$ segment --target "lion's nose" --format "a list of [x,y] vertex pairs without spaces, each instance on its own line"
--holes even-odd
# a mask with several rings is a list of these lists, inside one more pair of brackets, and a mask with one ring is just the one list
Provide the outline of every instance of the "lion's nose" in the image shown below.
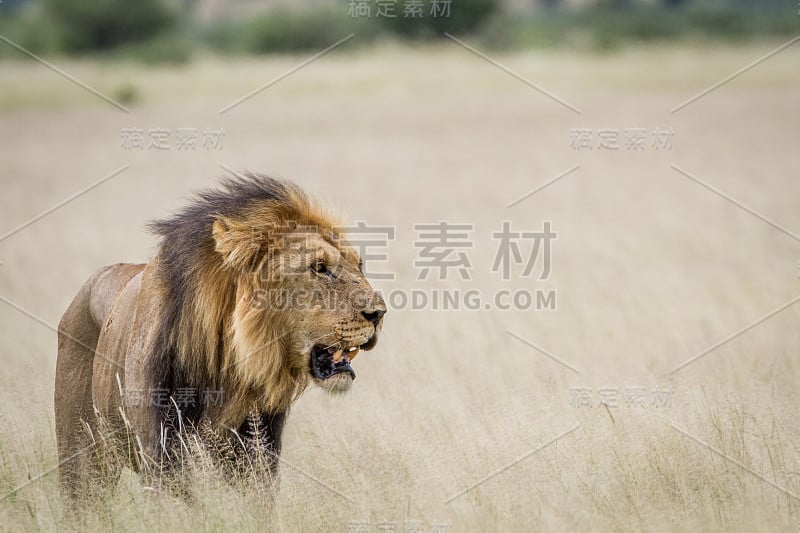
[[380,320],[385,314],[387,310],[381,309],[375,309],[377,310],[366,311],[362,311],[362,315],[369,321],[373,323],[373,325],[377,325]]

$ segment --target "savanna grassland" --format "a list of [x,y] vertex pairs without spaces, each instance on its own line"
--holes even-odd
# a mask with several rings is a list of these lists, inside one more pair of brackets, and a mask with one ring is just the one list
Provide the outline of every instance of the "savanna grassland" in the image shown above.
[[[61,525],[52,400],[58,319],[83,281],[101,264],[147,261],[157,244],[144,225],[181,207],[191,192],[213,184],[227,169],[246,169],[293,178],[346,220],[396,228],[396,235],[372,271],[395,273],[395,279],[374,283],[384,291],[478,290],[487,303],[498,290],[555,290],[556,309],[389,309],[380,346],[355,360],[355,390],[340,399],[310,388],[292,409],[285,436],[280,492],[272,509],[261,490],[232,491],[209,473],[198,473],[193,505],[149,489],[129,473],[84,524],[92,530],[213,531],[224,529],[285,531],[447,527],[454,531],[517,530],[794,530],[800,523],[800,301],[800,191],[798,46],[790,47],[676,112],[670,110],[781,44],[634,48],[606,54],[518,52],[494,58],[581,112],[576,113],[453,42],[436,47],[341,50],[319,59],[224,113],[219,110],[302,62],[305,55],[244,59],[201,58],[184,66],[147,68],[133,63],[58,61],[70,75],[129,108],[124,112],[35,62],[7,62],[0,69],[0,232],[3,236],[124,166],[124,171],[0,241],[0,527],[9,531],[57,529]],[[414,225],[443,221],[472,225],[469,280],[452,270],[445,281],[417,279]],[[504,220],[516,231],[539,231],[547,220],[557,233],[548,280],[522,277],[518,264],[507,282],[491,270]],[[174,135],[179,128],[224,129],[223,147],[177,150]],[[168,149],[125,149],[124,128],[165,129],[172,133]],[[624,129],[645,128],[645,149],[627,150]],[[570,135],[580,128],[593,131],[593,149],[571,148]],[[619,130],[618,149],[598,149],[599,130]],[[652,144],[653,129],[672,129],[671,148],[657,150]],[[572,168],[570,173],[511,206],[515,201]]]

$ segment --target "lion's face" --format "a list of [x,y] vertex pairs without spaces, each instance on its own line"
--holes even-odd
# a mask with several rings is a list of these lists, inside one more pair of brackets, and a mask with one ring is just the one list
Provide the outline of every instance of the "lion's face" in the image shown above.
[[363,274],[360,257],[352,247],[332,234],[305,234],[297,236],[293,246],[283,252],[279,262],[282,266],[280,285],[284,290],[294,328],[295,342],[301,347],[294,356],[302,360],[314,382],[330,393],[337,393],[349,390],[355,377],[351,362],[361,350],[370,350],[376,345],[386,309],[383,299],[370,285]]
[[386,309],[383,299],[370,285],[363,274],[359,254],[329,227],[304,226],[300,229],[281,230],[279,237],[268,231],[252,231],[229,220],[215,224],[216,249],[226,257],[226,262],[240,269],[236,290],[237,294],[232,327],[237,350],[240,376],[255,385],[269,383],[274,388],[276,375],[287,375],[300,390],[307,381],[312,381],[328,392],[339,393],[349,390],[355,377],[351,363],[361,350],[370,350],[376,345]]

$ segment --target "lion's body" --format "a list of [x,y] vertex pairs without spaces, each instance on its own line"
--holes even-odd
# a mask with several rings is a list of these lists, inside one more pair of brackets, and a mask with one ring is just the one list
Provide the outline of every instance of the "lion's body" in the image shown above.
[[[318,381],[309,371],[313,348],[320,338],[331,336],[331,345],[373,347],[381,317],[352,306],[338,312],[257,307],[255,295],[263,288],[285,288],[292,279],[293,290],[320,287],[352,301],[354,287],[370,288],[361,275],[345,274],[320,286],[318,276],[303,269],[303,276],[290,278],[283,269],[283,256],[289,253],[253,230],[277,224],[313,225],[316,241],[304,252],[338,254],[341,263],[359,261],[345,241],[339,239],[332,223],[312,207],[300,190],[285,182],[252,176],[251,181],[227,182],[225,191],[206,194],[176,217],[153,225],[164,238],[158,253],[147,265],[118,264],[100,269],[84,284],[60,323],[55,391],[56,426],[62,485],[66,494],[73,496],[116,480],[121,465],[158,474],[170,466],[176,432],[184,428],[206,428],[218,435],[246,434],[255,422],[266,435],[266,451],[273,459],[280,451],[281,432],[288,407],[312,380],[333,391],[352,378],[337,374]],[[224,395],[224,401],[209,403],[210,394]]]

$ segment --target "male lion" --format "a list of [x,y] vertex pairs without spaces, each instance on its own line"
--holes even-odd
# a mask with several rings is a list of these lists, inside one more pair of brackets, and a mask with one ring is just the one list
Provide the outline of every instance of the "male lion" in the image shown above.
[[[288,181],[250,174],[240,179],[225,179],[221,190],[205,191],[176,216],[150,225],[163,238],[156,256],[147,264],[118,264],[100,269],[84,284],[60,322],[55,389],[55,413],[62,491],[72,498],[92,488],[107,488],[117,480],[122,465],[147,474],[160,474],[176,464],[178,453],[186,444],[182,431],[194,430],[194,436],[210,434],[231,444],[218,462],[230,462],[230,455],[265,454],[273,470],[281,447],[281,433],[289,406],[312,381],[331,393],[347,391],[356,377],[350,362],[360,351],[374,348],[386,309],[383,299],[370,286],[362,272],[359,254],[344,240],[336,225],[314,206],[299,187]],[[257,429],[264,445],[253,448],[244,443]]]

